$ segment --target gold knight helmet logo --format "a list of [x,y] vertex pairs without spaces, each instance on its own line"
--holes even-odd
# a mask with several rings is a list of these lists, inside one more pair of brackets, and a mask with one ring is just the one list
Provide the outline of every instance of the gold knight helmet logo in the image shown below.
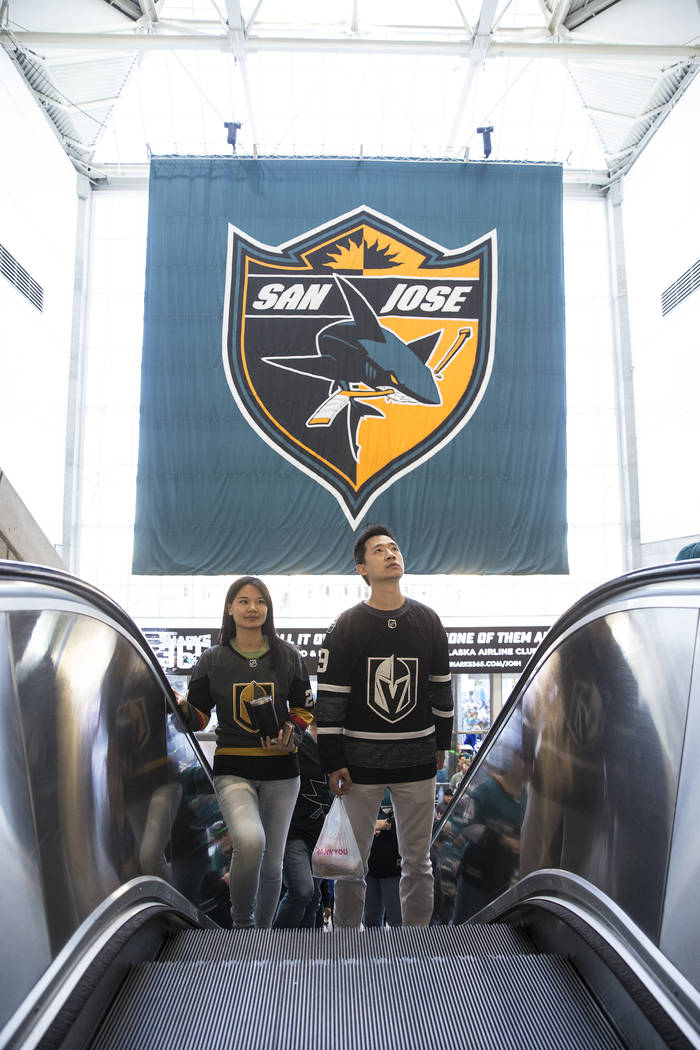
[[365,205],[277,247],[261,244],[230,226],[223,344],[225,372],[233,395],[247,421],[273,449],[336,496],[351,526],[355,526],[381,492],[443,448],[471,418],[486,388],[492,368],[495,324],[496,266],[496,231],[473,244],[449,251]]
[[233,689],[233,719],[240,727],[249,732],[258,734],[256,727],[250,712],[249,704],[254,700],[267,696],[274,697],[274,684],[269,682],[259,683],[253,680],[249,683],[235,683]]

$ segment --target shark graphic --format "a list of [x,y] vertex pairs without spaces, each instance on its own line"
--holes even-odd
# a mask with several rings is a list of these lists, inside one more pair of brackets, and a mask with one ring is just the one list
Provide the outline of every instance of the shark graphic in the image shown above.
[[344,277],[334,274],[334,279],[347,305],[349,318],[331,323],[316,334],[317,353],[303,356],[263,357],[265,363],[330,383],[327,396],[306,422],[307,427],[331,426],[345,410],[349,444],[355,461],[359,460],[358,430],[362,419],[369,416],[384,418],[384,412],[368,401],[375,400],[405,404],[440,405],[442,400],[435,373],[426,365],[442,334],[443,329],[407,343],[381,324],[373,309],[361,293]]
[[303,798],[312,805],[318,806],[309,816],[311,820],[323,818],[330,807],[330,802],[327,781],[309,778],[309,785],[310,791],[307,793],[301,792]]

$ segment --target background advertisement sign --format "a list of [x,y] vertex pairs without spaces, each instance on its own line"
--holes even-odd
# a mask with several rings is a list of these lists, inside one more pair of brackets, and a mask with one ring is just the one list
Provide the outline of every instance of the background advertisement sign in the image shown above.
[[[472,674],[507,673],[511,675],[520,673],[546,634],[547,626],[490,626],[486,627],[448,627],[447,631],[451,669],[453,673]],[[189,676],[203,651],[217,642],[219,627],[143,627],[143,632],[163,669],[169,676]],[[326,629],[293,626],[281,628],[278,632],[281,638],[297,647],[310,675],[316,675],[318,651],[322,644]]]

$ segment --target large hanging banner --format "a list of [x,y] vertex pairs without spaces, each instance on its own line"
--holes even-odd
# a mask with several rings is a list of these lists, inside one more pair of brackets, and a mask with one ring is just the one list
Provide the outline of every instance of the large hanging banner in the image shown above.
[[566,573],[565,395],[561,169],[557,166],[344,161],[153,158],[151,167],[134,572],[164,574],[351,572],[354,533],[369,521],[384,521],[395,530],[411,573]]

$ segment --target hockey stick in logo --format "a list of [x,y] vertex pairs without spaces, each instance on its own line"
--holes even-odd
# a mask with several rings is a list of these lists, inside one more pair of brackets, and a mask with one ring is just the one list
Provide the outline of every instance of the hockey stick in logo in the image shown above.
[[442,379],[442,373],[447,366],[459,352],[464,344],[473,335],[471,327],[459,328],[455,341],[438,364],[432,371],[436,379]]
[[306,423],[307,427],[322,426],[329,426],[341,411],[348,408],[348,399],[359,398],[366,400],[377,398],[386,399],[391,392],[387,391],[374,392],[367,390],[340,390],[325,401],[309,418]]

